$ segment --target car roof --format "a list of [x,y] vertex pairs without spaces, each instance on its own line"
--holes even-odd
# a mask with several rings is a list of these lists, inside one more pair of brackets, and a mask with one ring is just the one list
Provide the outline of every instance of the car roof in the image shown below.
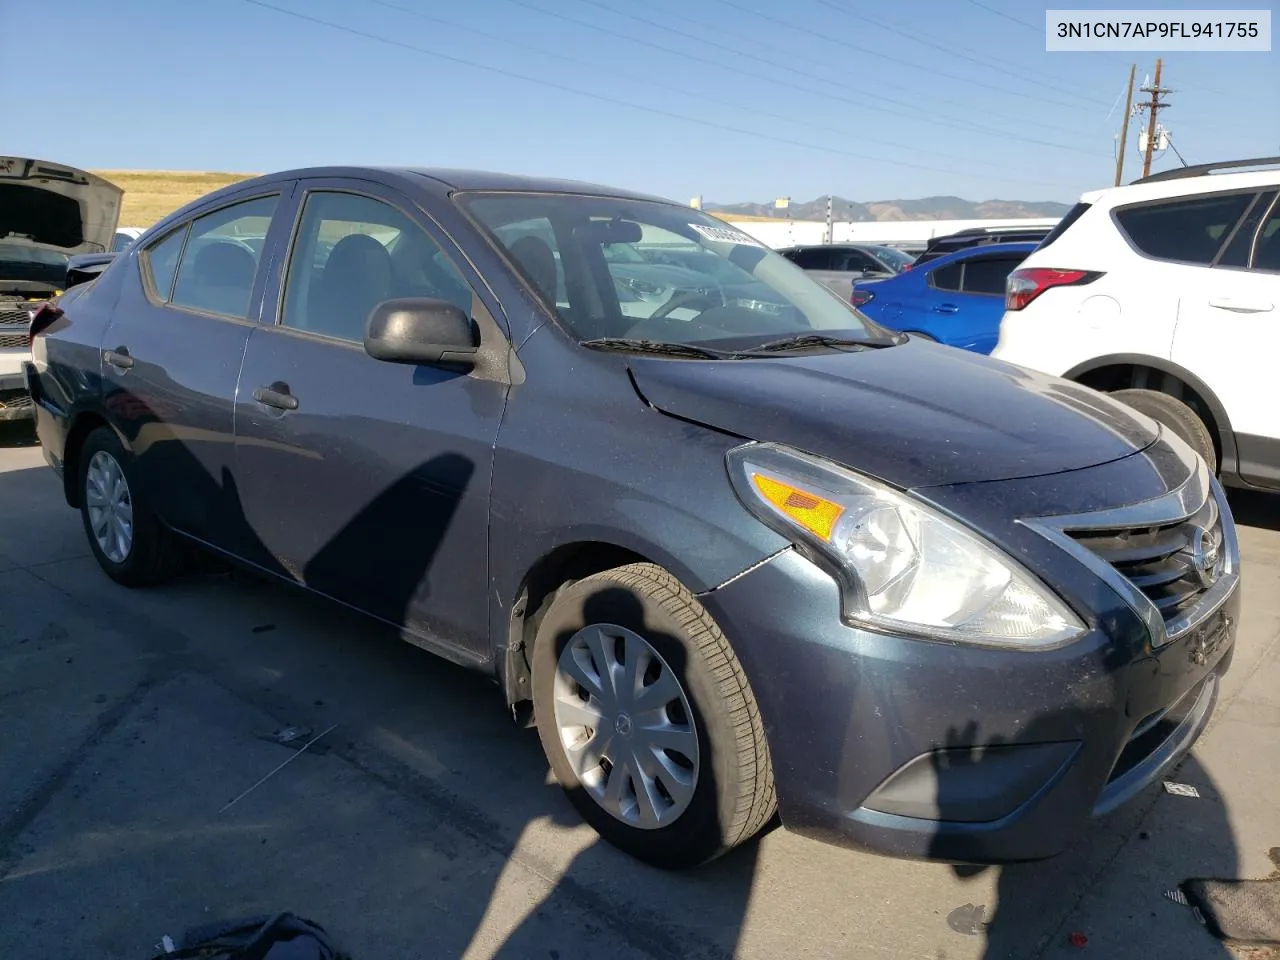
[[921,273],[939,266],[977,256],[995,253],[1024,253],[1029,254],[1039,246],[1039,242],[1031,241],[1016,241],[1001,243],[992,243],[970,246],[941,255],[921,265]]
[[1280,186],[1280,170],[1262,170],[1237,173],[1205,174],[1183,178],[1134,183],[1086,192],[1080,196],[1080,202],[1107,207],[1127,203],[1162,199],[1213,192],[1227,192],[1240,189],[1253,189]]
[[406,188],[425,187],[441,194],[469,191],[521,192],[610,197],[620,199],[672,203],[669,199],[587,182],[499,173],[467,169],[348,165],[301,167],[270,173],[235,182],[196,199],[169,214],[149,229],[158,233],[184,218],[190,210],[247,192],[292,180],[335,178],[365,180]]

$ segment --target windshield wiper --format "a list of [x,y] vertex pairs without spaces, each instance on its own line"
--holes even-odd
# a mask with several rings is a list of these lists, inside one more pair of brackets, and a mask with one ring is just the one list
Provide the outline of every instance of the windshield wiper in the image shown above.
[[732,353],[687,344],[650,340],[619,337],[604,337],[580,341],[581,345],[593,349],[641,352],[701,359],[724,359],[736,355]]
[[858,350],[892,345],[889,343],[817,334],[802,334],[766,342],[760,345],[739,351],[743,354],[772,353],[815,347],[850,348]]

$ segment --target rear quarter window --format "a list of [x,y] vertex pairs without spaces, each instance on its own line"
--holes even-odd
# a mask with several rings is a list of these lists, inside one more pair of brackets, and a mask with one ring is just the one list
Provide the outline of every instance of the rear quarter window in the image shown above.
[[1255,194],[1251,192],[1225,195],[1200,196],[1148,203],[1116,210],[1113,215],[1120,229],[1134,247],[1146,256],[1154,259],[1206,265],[1212,263],[1234,227],[1254,200]]

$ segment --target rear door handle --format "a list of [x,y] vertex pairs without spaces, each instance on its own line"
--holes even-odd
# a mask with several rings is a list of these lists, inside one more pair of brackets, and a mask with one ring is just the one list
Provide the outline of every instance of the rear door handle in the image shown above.
[[1271,311],[1274,307],[1273,303],[1241,301],[1226,297],[1209,299],[1208,303],[1212,307],[1238,313],[1259,313]]
[[129,354],[127,347],[123,346],[119,346],[113,350],[104,351],[103,356],[104,360],[110,365],[122,370],[126,370],[132,367],[135,361]]
[[291,394],[289,386],[283,382],[277,381],[266,387],[259,387],[253,392],[254,399],[260,404],[282,410],[289,411],[296,410],[299,406],[299,400]]
[[958,306],[951,304],[946,303],[937,305],[932,308],[934,312],[946,314],[954,314],[958,312]]

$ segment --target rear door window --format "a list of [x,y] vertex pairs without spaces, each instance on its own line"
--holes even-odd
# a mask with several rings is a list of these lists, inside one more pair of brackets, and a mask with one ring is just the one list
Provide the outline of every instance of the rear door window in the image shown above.
[[198,218],[192,222],[170,301],[175,306],[240,319],[247,318],[261,252],[278,200],[277,194],[234,204]]
[[817,247],[813,248],[804,248],[791,253],[787,256],[793,263],[805,270],[828,270],[837,269],[834,253],[829,249]]
[[961,288],[966,293],[1004,296],[1008,276],[1022,261],[1024,257],[1000,256],[974,258],[964,263],[964,267]]
[[961,287],[963,272],[963,263],[952,263],[930,271],[929,282],[936,289],[946,291],[959,292]]
[[1254,193],[1200,196],[1140,205],[1116,210],[1114,216],[1121,230],[1139,251],[1150,258],[1196,264],[1208,265],[1212,263],[1232,230],[1254,200]]
[[184,225],[166,235],[158,241],[150,245],[143,253],[143,260],[154,295],[163,301],[168,301],[172,290],[174,278],[188,227]]

